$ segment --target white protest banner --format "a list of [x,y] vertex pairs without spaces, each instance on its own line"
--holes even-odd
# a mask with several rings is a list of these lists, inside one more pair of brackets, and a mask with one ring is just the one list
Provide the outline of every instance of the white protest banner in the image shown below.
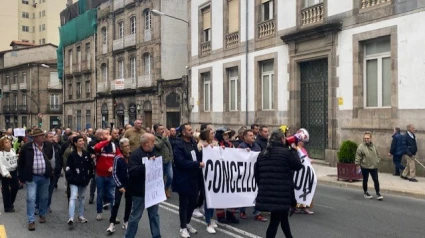
[[14,136],[16,137],[21,136],[25,137],[25,129],[23,128],[14,128]]
[[244,149],[229,148],[223,149],[219,147],[212,148],[208,146],[203,148],[203,162],[206,164],[203,170],[205,189],[205,194],[208,208],[232,208],[253,206],[257,195],[257,185],[254,176],[254,168],[259,152],[249,152]]
[[163,168],[162,156],[155,158],[155,160],[151,159],[146,159],[145,162],[146,173],[145,174],[145,209],[150,207],[166,200],[166,198],[163,177]]
[[299,148],[298,153],[301,160],[302,167],[299,171],[295,171],[293,176],[295,191],[295,195],[297,203],[305,205],[310,207],[314,195],[317,183],[317,177],[313,168],[310,162],[310,158],[303,152]]

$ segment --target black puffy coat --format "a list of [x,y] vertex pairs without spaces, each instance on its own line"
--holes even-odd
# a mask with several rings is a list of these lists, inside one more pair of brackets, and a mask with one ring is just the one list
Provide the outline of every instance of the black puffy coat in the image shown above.
[[290,149],[282,143],[271,142],[271,145],[258,156],[254,174],[258,188],[258,194],[256,200],[256,209],[260,211],[274,212],[279,211],[288,211],[292,203],[294,186],[293,181],[293,171],[298,171],[303,167],[296,151]]
[[88,152],[84,150],[82,152],[82,156],[79,155],[75,149],[69,156],[66,163],[65,175],[68,182],[68,184],[80,186],[87,186],[93,176],[93,162]]

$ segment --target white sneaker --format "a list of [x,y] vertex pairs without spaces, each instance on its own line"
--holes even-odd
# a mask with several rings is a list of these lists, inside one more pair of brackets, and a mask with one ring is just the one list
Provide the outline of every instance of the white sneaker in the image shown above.
[[128,224],[128,222],[124,222],[122,225],[122,228],[126,230],[127,230]]
[[180,236],[183,238],[190,238],[190,235],[187,229],[186,228],[184,229],[180,229]]
[[218,226],[215,220],[211,219],[210,222],[210,226],[214,227],[212,228],[217,228]]
[[111,234],[115,232],[115,224],[114,223],[110,223],[110,224],[107,230],[106,230],[108,234]]
[[198,233],[196,232],[198,231],[189,224],[187,224],[187,230],[192,234]]
[[102,213],[98,213],[96,217],[96,220],[99,221],[103,219],[102,217]]
[[87,219],[82,216],[78,217],[78,222],[82,223],[86,223],[89,221]]
[[74,224],[74,222],[72,218],[69,218],[68,222],[66,223],[70,226],[73,226]]
[[192,216],[196,218],[202,218],[204,215],[198,210],[200,209],[196,209],[193,211],[193,215]]
[[208,225],[210,226],[207,226],[206,231],[211,234],[215,234],[216,232],[216,231],[212,225]]

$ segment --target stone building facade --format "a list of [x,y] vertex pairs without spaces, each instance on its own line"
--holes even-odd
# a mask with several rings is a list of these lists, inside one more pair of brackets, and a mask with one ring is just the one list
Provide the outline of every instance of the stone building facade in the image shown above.
[[95,99],[96,93],[96,79],[95,44],[95,37],[93,36],[68,46],[64,48],[64,77],[63,81],[64,91],[64,126],[78,130],[83,130],[88,128],[95,127],[96,113]]
[[[124,0],[116,0],[101,4],[98,9],[98,19],[96,65],[97,70],[96,97],[97,127],[106,127],[113,123],[118,127],[122,127],[126,124],[131,124],[138,118],[143,118],[144,126],[151,126],[155,123],[161,123],[168,126],[177,126],[183,121],[187,121],[187,99],[188,91],[183,86],[188,85],[186,76],[187,54],[187,23],[152,15],[151,11],[155,9],[178,18],[186,19],[186,1],[180,0],[158,1],[148,0],[144,1]],[[167,98],[174,102],[167,107],[166,102]]]
[[424,60],[424,44],[425,34],[414,30],[425,16],[425,2],[421,0],[404,1],[386,0],[289,0],[285,1],[267,0],[253,0],[247,1],[229,0],[213,1],[191,0],[189,4],[191,28],[190,50],[191,82],[191,96],[196,101],[191,120],[198,123],[209,121],[219,125],[227,124],[235,128],[244,124],[258,123],[276,127],[282,124],[287,124],[294,128],[306,127],[310,132],[311,140],[307,148],[311,157],[323,159],[334,165],[337,161],[336,154],[342,141],[349,139],[361,144],[364,131],[371,131],[383,158],[380,165],[382,170],[392,171],[392,159],[387,156],[394,126],[405,130],[407,124],[412,123],[417,127],[419,151],[425,149],[425,140],[420,122],[424,113],[425,106],[421,97],[423,77],[420,69]]
[[11,45],[14,49],[3,51],[0,52],[0,79],[2,92],[0,128],[10,128],[38,126],[46,130],[62,126],[62,85],[59,80],[57,71],[56,54],[57,46],[50,44],[37,46],[28,44],[24,42],[13,41]]

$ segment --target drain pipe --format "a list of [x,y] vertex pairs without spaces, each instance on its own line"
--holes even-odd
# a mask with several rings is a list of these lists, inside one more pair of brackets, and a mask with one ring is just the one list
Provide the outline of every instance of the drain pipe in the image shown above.
[[248,26],[248,22],[249,16],[248,11],[249,1],[245,1],[246,5],[246,9],[245,10],[246,14],[245,19],[246,17],[246,21],[245,28],[246,32],[245,53],[245,61],[246,59],[245,66],[245,73],[246,79],[245,77],[246,89],[246,111],[246,126],[248,129],[248,53],[249,47]]

